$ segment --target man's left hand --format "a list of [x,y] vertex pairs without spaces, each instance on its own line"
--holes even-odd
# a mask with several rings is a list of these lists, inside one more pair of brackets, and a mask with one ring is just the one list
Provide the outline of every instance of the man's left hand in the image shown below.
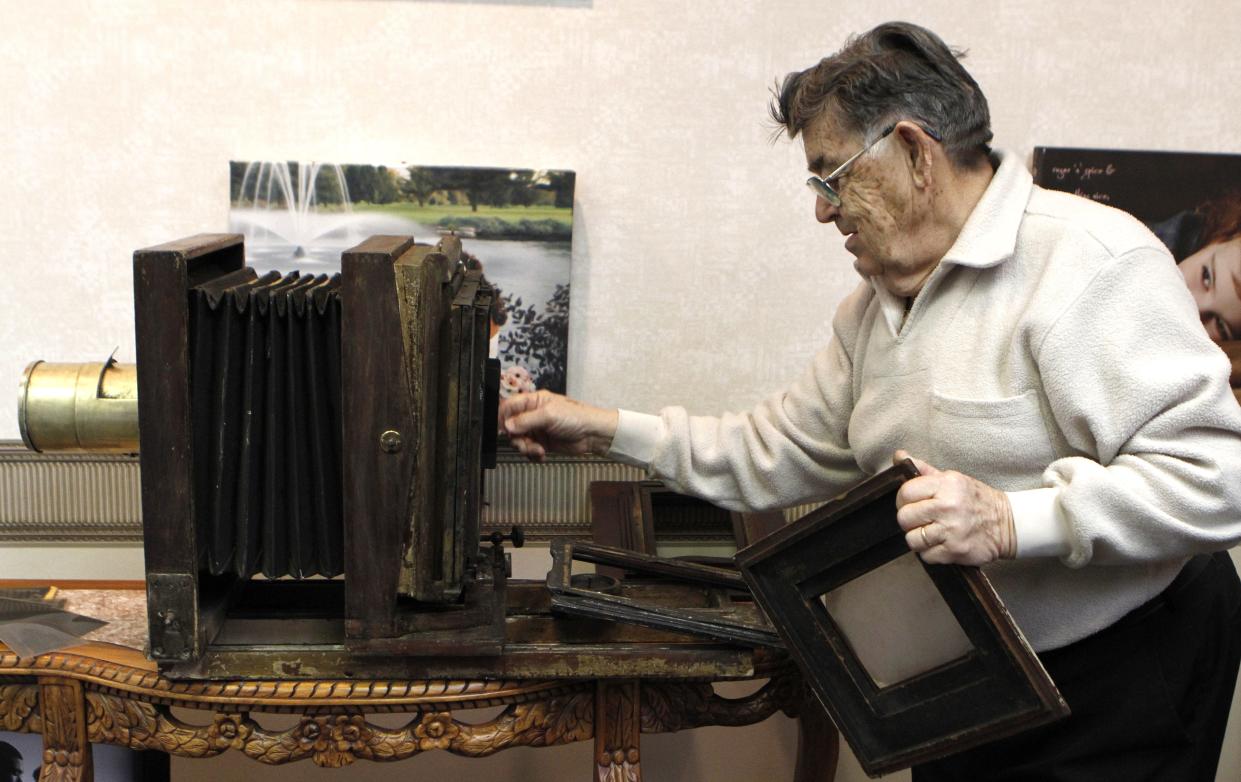
[[894,454],[894,463],[910,457],[921,474],[905,482],[897,493],[897,520],[904,531],[907,545],[927,563],[942,564],[983,565],[999,559],[1012,559],[1016,553],[1015,532],[1010,501],[1005,493],[973,478],[954,471],[942,471],[901,450]]

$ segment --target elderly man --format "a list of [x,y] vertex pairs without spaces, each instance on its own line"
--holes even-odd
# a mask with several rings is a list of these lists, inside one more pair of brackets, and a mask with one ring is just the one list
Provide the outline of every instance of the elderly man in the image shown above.
[[1241,538],[1241,412],[1228,386],[1229,364],[1205,334],[1179,271],[1157,238],[1131,217],[1108,207],[1036,187],[1019,159],[992,151],[987,100],[951,50],[931,31],[896,22],[851,39],[841,51],[786,79],[772,110],[777,121],[804,145],[817,219],[838,228],[863,280],[835,313],[832,338],[801,379],[744,414],[704,419],[670,407],[657,416],[597,408],[544,392],[505,400],[500,421],[517,448],[536,460],[549,450],[605,453],[645,468],[674,487],[733,508],[771,508],[829,497],[908,453],[922,472],[898,494],[898,518],[909,546],[926,561],[982,565],[1074,711],[1061,722],[915,769],[914,780],[1213,780],[1241,650],[1241,587],[1225,550]]

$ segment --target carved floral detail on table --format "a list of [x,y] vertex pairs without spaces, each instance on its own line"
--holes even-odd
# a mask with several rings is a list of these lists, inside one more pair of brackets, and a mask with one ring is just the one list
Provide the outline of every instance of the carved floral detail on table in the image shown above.
[[425,714],[414,729],[414,734],[418,741],[419,750],[425,751],[435,749],[447,749],[451,747],[453,739],[460,735],[460,728],[452,719],[450,713],[444,712]]
[[[373,758],[369,750],[373,742],[382,744],[395,741],[401,744],[399,733],[394,736],[379,736],[379,731],[371,727],[360,714],[340,714],[304,717],[301,722],[291,733],[292,741],[282,740],[258,760],[274,763],[300,759],[309,755],[317,766],[331,768],[339,768],[350,764],[359,757]],[[291,744],[297,748],[287,758],[282,754]]]
[[461,726],[465,729],[454,741],[453,752],[474,757],[485,756],[512,746],[553,746],[594,738],[594,694],[593,686],[588,690],[508,707],[492,723]]
[[[342,767],[358,759],[394,762],[433,749],[471,757],[486,756],[513,746],[553,746],[595,738],[595,682],[573,682],[551,687],[545,682],[496,681],[313,682],[170,682],[149,671],[61,654],[45,655],[31,661],[10,660],[4,652],[0,664],[28,667],[31,674],[67,669],[83,683],[87,740],[196,758],[212,757],[232,749],[268,765],[308,759],[323,767]],[[744,725],[759,721],[778,710],[796,714],[800,699],[797,676],[781,673],[752,695],[734,699],[719,697],[707,683],[647,682],[640,687],[640,732],[669,732],[705,725]],[[47,726],[38,706],[39,684],[21,681],[0,686],[0,730],[43,732]],[[286,730],[268,730],[250,717],[251,705],[258,711],[302,713],[298,724]],[[504,704],[504,710],[488,723],[470,724],[453,720],[454,702],[467,709]],[[364,713],[408,711],[411,719],[401,727],[390,730],[368,723]],[[207,725],[189,724],[171,713],[173,704],[193,709],[202,704]],[[631,763],[626,747],[614,748],[626,752],[621,764]]]
[[211,757],[231,749],[267,764],[281,764],[310,758],[317,766],[339,768],[358,760],[391,761],[438,749],[465,756],[482,757],[512,746],[546,746],[588,739],[593,736],[593,693],[584,691],[539,701],[510,705],[492,721],[475,725],[457,722],[449,711],[420,711],[404,727],[389,731],[368,722],[360,712],[305,715],[295,727],[282,731],[268,731],[244,713],[214,714],[209,726],[189,725],[171,714],[169,706],[131,700],[117,695],[95,692],[86,693],[88,734],[90,741],[117,744],[135,749],[155,749],[175,755],[198,758]]
[[15,732],[41,732],[41,721],[36,709],[38,694],[38,686],[33,684],[0,685],[0,730]]
[[644,684],[641,689],[642,707],[641,711],[642,733],[672,732],[709,725],[740,726],[756,723],[766,719],[777,711],[791,709],[797,698],[796,676],[781,676],[772,679],[751,695],[740,698],[725,698],[715,693],[711,685],[706,683],[686,683]]
[[87,715],[87,736],[90,742],[115,744],[135,749],[153,749],[180,756],[202,758],[216,756],[231,746],[231,740],[224,738],[220,731],[218,718],[211,726],[202,727],[189,725],[171,715],[168,707],[99,692],[89,692],[85,693]]
[[254,724],[246,714],[215,714],[212,723],[207,729],[207,737],[209,745],[220,750],[231,749],[243,752],[254,731]]

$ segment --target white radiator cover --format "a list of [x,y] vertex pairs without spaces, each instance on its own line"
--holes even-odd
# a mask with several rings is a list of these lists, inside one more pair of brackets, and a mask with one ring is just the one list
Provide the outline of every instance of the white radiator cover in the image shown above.
[[[141,542],[142,534],[139,463],[136,456],[56,453],[42,454],[26,450],[19,442],[0,442],[0,541],[91,542]],[[528,537],[536,540],[558,535],[590,536],[589,484],[593,481],[635,481],[644,478],[641,470],[600,457],[550,457],[548,462],[534,465],[515,453],[501,453],[496,470],[485,473],[482,530],[507,530],[514,525],[522,527]],[[786,510],[787,518],[795,518],[815,506],[806,505]]]

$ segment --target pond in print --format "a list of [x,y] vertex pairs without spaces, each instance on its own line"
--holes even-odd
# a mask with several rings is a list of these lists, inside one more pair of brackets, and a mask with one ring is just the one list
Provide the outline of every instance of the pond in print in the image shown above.
[[[521,240],[462,238],[463,249],[480,260],[487,278],[500,290],[508,306],[507,316],[492,340],[492,351],[504,368],[523,366],[533,377],[537,387],[564,392],[567,357],[567,290],[556,298],[558,286],[569,287],[571,256],[570,243]],[[247,263],[260,274],[272,270],[287,273],[294,270],[311,275],[338,273],[341,253],[373,235],[412,235],[418,243],[435,244],[441,239],[437,229],[397,216],[357,210],[346,212],[308,212],[297,217],[299,235],[314,238],[303,245],[294,244],[287,238],[294,230],[284,223],[293,220],[281,210],[233,209],[230,213],[230,230],[245,235]]]

